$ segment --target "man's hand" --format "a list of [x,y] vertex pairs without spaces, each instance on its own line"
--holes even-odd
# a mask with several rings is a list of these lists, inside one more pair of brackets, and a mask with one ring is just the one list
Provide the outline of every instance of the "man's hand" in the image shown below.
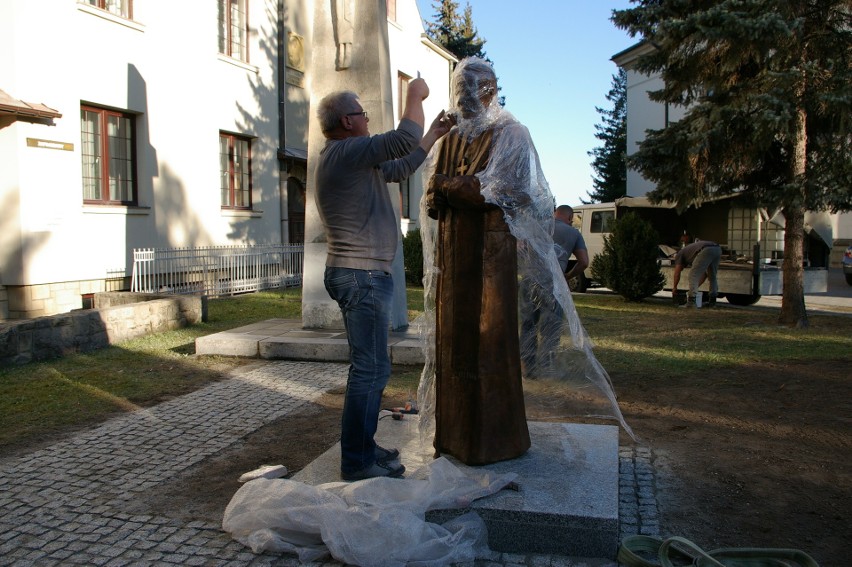
[[429,96],[429,88],[424,79],[418,78],[409,83],[406,98],[405,108],[400,118],[403,119],[408,119],[423,127],[425,123],[425,118],[423,110],[423,100]]
[[446,135],[455,123],[454,118],[447,114],[442,110],[433,121],[429,128],[423,136],[419,145],[424,151],[428,153],[437,140]]
[[429,88],[425,80],[421,78],[417,78],[409,83],[407,93],[409,97],[415,96],[419,100],[425,100],[429,95]]
[[446,113],[442,110],[436,117],[431,124],[427,133],[434,135],[436,139],[441,137],[448,133],[455,124],[455,120],[453,116]]

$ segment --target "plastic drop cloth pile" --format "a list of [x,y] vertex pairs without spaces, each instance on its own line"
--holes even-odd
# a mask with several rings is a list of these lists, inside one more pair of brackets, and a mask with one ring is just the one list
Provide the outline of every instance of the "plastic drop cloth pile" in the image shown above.
[[[628,433],[633,436],[619,409],[609,376],[592,351],[593,346],[579,318],[564,276],[560,268],[552,239],[555,201],[540,166],[538,155],[528,130],[500,105],[495,95],[496,77],[490,65],[482,59],[472,57],[461,60],[452,75],[453,107],[447,111],[456,118],[456,128],[460,134],[471,139],[490,129],[494,130],[491,156],[485,169],[477,174],[485,202],[500,206],[512,234],[517,240],[520,321],[533,310],[556,316],[545,317],[538,333],[558,335],[558,345],[554,352],[537,352],[537,341],[522,338],[520,346],[522,361],[534,354],[537,363],[524,370],[524,388],[528,420],[562,420],[573,417],[616,419]],[[424,314],[415,323],[424,342],[425,364],[418,391],[421,437],[424,443],[434,438],[435,386],[435,302],[439,272],[433,262],[439,222],[428,217],[425,194],[419,207],[424,261]],[[435,161],[444,138],[432,149],[425,166],[423,177],[427,184],[435,172]]]
[[443,457],[427,464],[427,476],[424,480],[379,478],[350,483],[338,482],[312,486],[294,480],[257,478],[248,482],[237,491],[224,512],[223,529],[255,552],[287,552],[297,554],[301,562],[306,563],[331,555],[337,560],[351,565],[392,567],[399,566],[442,567],[453,563],[468,562],[478,559],[494,559],[496,554],[488,548],[486,525],[475,512],[468,512],[441,525],[424,521],[427,510],[466,509],[474,500],[496,493],[515,479],[514,473],[500,475],[486,470],[464,473]]

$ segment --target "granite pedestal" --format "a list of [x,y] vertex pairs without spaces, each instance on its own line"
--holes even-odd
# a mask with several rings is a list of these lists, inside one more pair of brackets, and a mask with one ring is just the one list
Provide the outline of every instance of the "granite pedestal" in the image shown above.
[[[584,557],[615,558],[619,540],[618,511],[618,428],[614,426],[577,424],[529,422],[532,448],[520,458],[481,467],[500,473],[513,472],[517,474],[518,490],[506,490],[474,502],[471,508],[463,510],[434,510],[427,514],[427,521],[441,523],[472,509],[483,518],[489,530],[489,545],[493,550],[511,553],[547,553]],[[415,416],[406,416],[401,422],[387,418],[380,420],[377,441],[382,447],[399,447],[407,478],[424,478],[426,465],[434,458],[431,446],[421,443]],[[340,445],[336,444],[296,475],[293,479],[313,485],[339,481]],[[451,462],[463,470],[470,468],[449,457]]]

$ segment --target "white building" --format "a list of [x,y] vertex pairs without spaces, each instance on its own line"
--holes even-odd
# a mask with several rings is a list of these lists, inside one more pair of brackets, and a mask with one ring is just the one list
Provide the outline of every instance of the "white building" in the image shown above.
[[[638,72],[634,67],[636,60],[654,48],[650,44],[641,42],[611,57],[614,62],[626,71],[627,79],[626,99],[627,105],[627,155],[637,152],[639,143],[644,140],[646,131],[650,129],[659,130],[683,117],[685,113],[684,107],[659,103],[651,100],[648,95],[649,91],[660,90],[663,86],[662,78],[657,75],[651,76]],[[832,214],[830,218],[833,233],[834,247],[831,258],[831,266],[838,265],[840,257],[848,244],[852,243],[852,214]],[[637,170],[627,169],[627,195],[631,197],[642,197],[655,188],[654,183],[644,178]]]
[[[396,1],[395,18],[391,14],[392,0],[389,1],[388,34],[390,49],[390,67],[395,70],[396,81],[392,84],[394,104],[394,114],[397,121],[401,113],[408,81],[419,76],[426,78],[430,88],[430,96],[423,102],[427,128],[438,112],[449,107],[450,93],[450,78],[457,59],[449,52],[429,39],[423,30],[421,15],[414,1]],[[400,184],[400,197],[402,230],[404,234],[418,226],[419,204],[423,191],[423,181],[419,171],[405,182]],[[413,32],[419,30],[419,34]]]
[[[89,293],[128,288],[134,248],[299,242],[304,235],[304,204],[311,79],[310,60],[315,0],[219,0],[215,2],[167,2],[163,0],[64,0],[47,3],[24,0],[0,0],[0,219],[0,320],[56,314],[85,306]],[[404,77],[416,76],[417,70],[441,71],[440,80],[433,81],[428,113],[446,107],[452,57],[428,41],[414,0],[388,0],[390,65],[400,80],[394,87],[395,101]],[[413,213],[413,223],[421,189],[416,186],[405,191]]]

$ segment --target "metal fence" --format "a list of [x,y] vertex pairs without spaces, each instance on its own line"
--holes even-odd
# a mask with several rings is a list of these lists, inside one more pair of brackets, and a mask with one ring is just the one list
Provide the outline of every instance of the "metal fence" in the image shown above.
[[144,293],[200,294],[215,297],[282,287],[301,285],[304,254],[304,244],[281,244],[277,245],[234,246],[219,246],[188,248],[142,248],[133,250],[133,266],[131,291]]

